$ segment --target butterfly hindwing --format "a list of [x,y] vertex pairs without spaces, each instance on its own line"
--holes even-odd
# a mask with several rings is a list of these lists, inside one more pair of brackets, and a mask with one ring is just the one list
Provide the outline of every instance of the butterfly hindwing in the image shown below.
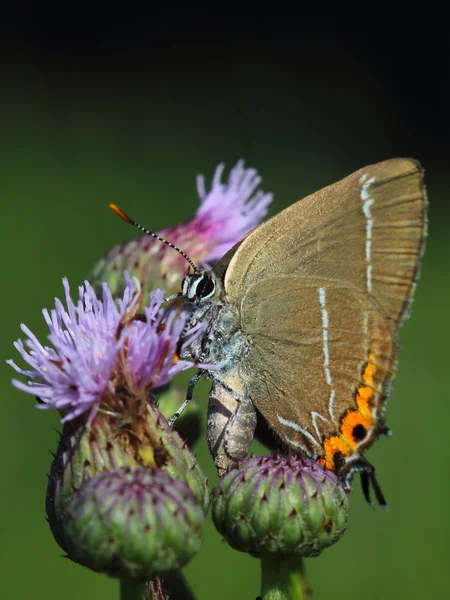
[[344,286],[340,281],[290,275],[263,279],[251,286],[242,302],[242,330],[250,342],[249,353],[241,360],[248,393],[257,408],[284,444],[325,461],[330,468],[334,468],[334,446],[344,458],[349,459],[373,442],[383,410],[385,391],[394,371],[396,346],[392,332],[392,323],[381,315],[378,306],[363,292],[350,284]]

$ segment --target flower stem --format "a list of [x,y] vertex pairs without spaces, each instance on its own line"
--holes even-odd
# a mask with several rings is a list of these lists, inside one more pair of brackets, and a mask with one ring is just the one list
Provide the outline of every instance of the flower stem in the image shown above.
[[262,580],[261,587],[261,600],[310,600],[310,591],[307,581],[302,558],[284,558],[266,555],[261,557]]
[[140,581],[131,580],[127,579],[120,579],[120,600],[143,600],[144,596],[145,584]]
[[157,577],[150,581],[145,584],[145,600],[168,600],[168,597],[165,592],[165,582],[161,578]]
[[146,583],[145,586],[146,593],[145,600],[196,600],[188,585],[186,580],[181,572],[174,571],[166,576],[164,580],[156,578]]

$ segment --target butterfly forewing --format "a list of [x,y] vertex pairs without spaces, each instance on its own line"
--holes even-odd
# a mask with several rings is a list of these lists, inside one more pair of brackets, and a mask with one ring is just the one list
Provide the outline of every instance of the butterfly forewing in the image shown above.
[[408,159],[393,159],[364,168],[344,179],[294,204],[251,232],[226,258],[229,262],[225,277],[225,290],[229,298],[239,300],[253,282],[270,275],[291,274],[324,277],[350,282],[373,296],[379,304],[384,315],[396,322],[400,320],[409,304],[417,275],[425,231],[425,214],[426,204],[422,171],[418,162]]

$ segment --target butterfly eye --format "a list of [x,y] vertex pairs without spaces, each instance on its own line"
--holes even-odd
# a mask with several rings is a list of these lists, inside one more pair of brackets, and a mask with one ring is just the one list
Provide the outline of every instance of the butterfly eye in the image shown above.
[[204,300],[210,298],[215,292],[216,286],[213,274],[209,272],[204,271],[202,272],[198,272],[187,276],[183,279],[182,286],[182,294],[185,298],[193,301],[196,300]]
[[197,298],[206,299],[210,297],[214,294],[215,290],[215,284],[212,278],[208,275],[203,275],[197,282],[196,287],[192,290]]

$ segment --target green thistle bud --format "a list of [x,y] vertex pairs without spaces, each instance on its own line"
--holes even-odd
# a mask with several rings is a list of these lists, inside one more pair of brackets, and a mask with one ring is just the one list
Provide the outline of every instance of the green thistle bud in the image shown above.
[[85,483],[66,507],[63,532],[68,558],[93,570],[124,579],[150,579],[181,568],[201,549],[204,514],[187,484],[172,478],[163,471],[156,469],[122,467],[115,472],[99,474]]
[[[106,282],[112,291],[115,297],[119,297],[123,292],[123,272],[126,271],[139,280],[143,291],[147,292],[153,289],[164,288],[168,295],[179,291],[180,282],[186,273],[186,262],[179,254],[148,236],[141,236],[126,243],[114,247],[103,257],[96,261],[89,276],[89,280],[93,282],[94,287],[100,289],[101,283]],[[164,230],[161,234],[171,235]]]
[[316,461],[290,457],[266,456],[241,460],[223,476],[213,490],[212,507],[215,526],[233,548],[258,557],[270,555],[281,557],[305,557],[318,555],[322,550],[336,542],[345,532],[348,510],[348,501],[342,484],[335,474],[321,467]]
[[208,485],[208,481],[200,468],[194,455],[191,451],[186,441],[175,431],[168,425],[166,420],[155,406],[151,404],[147,406],[147,423],[156,436],[156,444],[153,450],[153,455],[156,466],[164,470],[170,475],[175,478],[186,482],[192,490],[199,505],[202,506],[205,514],[209,507],[210,498]]
[[64,426],[59,443],[58,448],[51,466],[48,483],[46,499],[46,507],[47,517],[53,534],[58,544],[66,551],[62,529],[64,526],[65,508],[77,493],[83,484],[98,473],[114,471],[122,466],[136,467],[138,464],[134,457],[119,443],[113,443],[114,439],[108,420],[97,419],[89,429],[69,420]]
[[66,549],[60,528],[64,526],[66,506],[78,492],[84,483],[101,472],[113,472],[122,466],[134,467],[138,466],[161,469],[175,479],[185,482],[191,489],[198,504],[206,515],[209,504],[209,492],[206,478],[203,474],[194,456],[184,440],[168,426],[167,422],[154,405],[140,405],[136,402],[134,406],[136,413],[129,420],[125,418],[125,414],[115,415],[99,413],[90,428],[76,421],[66,422],[50,472],[46,504],[47,514],[54,537],[62,548]]

